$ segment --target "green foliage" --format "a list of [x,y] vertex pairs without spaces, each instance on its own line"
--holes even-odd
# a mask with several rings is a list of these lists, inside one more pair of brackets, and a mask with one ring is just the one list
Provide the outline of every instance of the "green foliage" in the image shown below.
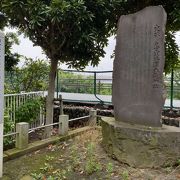
[[46,156],[46,161],[51,161],[55,158],[53,156]]
[[[174,71],[174,75],[173,88],[173,99],[180,99],[180,70],[178,69]],[[167,92],[167,98],[171,99],[170,98],[171,94],[171,75],[169,74],[167,74],[165,78],[164,78],[166,86]]]
[[[105,53],[104,48],[107,44],[109,36],[116,32],[117,23],[120,15],[132,13],[137,11],[148,5],[157,5],[162,4],[168,14],[167,32],[172,32],[180,30],[180,15],[180,0],[169,1],[157,0],[141,0],[143,1],[135,0],[131,1],[127,0],[64,0],[50,0],[46,1],[42,0],[1,0],[0,7],[3,13],[8,17],[8,21],[11,26],[18,28],[20,32],[24,33],[34,44],[40,46],[51,61],[51,66],[49,82],[46,117],[51,124],[52,115],[52,111],[55,83],[55,79],[58,61],[65,63],[70,67],[78,69],[82,69],[89,64],[96,66],[100,62],[100,57],[104,57]],[[179,59],[173,59],[173,62],[177,62]],[[178,51],[176,47],[176,51]]]
[[3,29],[5,27],[6,21],[5,15],[1,12],[0,13],[0,29]]
[[93,143],[89,143],[87,147],[87,154],[85,167],[85,171],[87,174],[91,174],[95,172],[100,171],[102,169],[101,165],[97,160],[95,157],[95,145]]
[[12,46],[16,44],[17,45],[19,45],[19,41],[16,34],[14,33],[6,33],[5,38],[5,70],[8,71],[12,71],[13,69],[18,63],[20,61],[21,55],[20,55],[17,53],[13,53],[12,50]]
[[[59,71],[59,75],[58,90],[62,92],[79,93],[86,93],[93,94],[94,92],[94,76],[92,75],[85,75],[69,72],[67,72]],[[98,94],[107,95],[111,95],[112,91],[112,84],[109,84],[96,81],[96,93]]]
[[103,49],[107,44],[108,39],[107,39],[110,34],[111,28],[109,19],[112,13],[111,11],[114,7],[114,3],[118,0],[109,1],[109,0],[104,1],[100,0],[83,0],[79,1],[75,0],[70,1],[68,0],[58,1],[60,0],[52,0],[48,1],[38,0],[36,1],[32,0],[28,0],[23,1],[19,0],[2,0],[1,2],[2,10],[8,17],[9,22],[13,27],[17,27],[21,32],[25,33],[35,45],[41,46],[51,61],[59,60],[64,63],[75,68],[84,68],[87,64],[97,65],[100,60],[99,57],[103,57],[105,53]]
[[29,99],[16,110],[16,122],[26,122],[30,123],[35,121],[36,119],[37,121],[37,118],[40,112],[40,108],[42,105],[42,101],[38,98],[36,99]]
[[113,172],[114,168],[113,164],[109,162],[106,166],[107,178],[107,179],[111,179],[111,175]]
[[5,111],[4,114],[4,134],[6,134],[12,131],[12,130],[15,126],[13,122],[9,119],[7,111]]
[[166,42],[165,51],[166,55],[165,64],[164,70],[166,74],[171,72],[172,69],[175,69],[173,70],[180,68],[180,61],[178,55],[179,57],[179,49],[177,44],[176,44],[174,32],[167,31],[166,34]]
[[[4,134],[8,134],[8,133],[12,132],[12,131],[14,128],[15,127],[15,123],[12,121],[10,119],[8,115],[8,113],[6,109],[4,112]],[[5,148],[10,146],[14,144],[14,138],[12,136],[8,136],[3,139],[3,143]]]
[[[17,65],[20,60],[21,55],[20,55],[17,53],[12,52],[12,46],[15,45],[19,45],[19,39],[18,41],[17,35],[16,33],[8,32],[9,33],[5,33],[5,69],[6,71],[10,71]],[[0,30],[3,30],[4,28],[7,24],[7,17],[0,12]]]
[[[151,6],[162,5],[167,13],[167,21],[166,32],[165,53],[166,57],[165,68],[164,70],[166,74],[171,72],[171,68],[175,68],[179,67],[180,62],[178,58],[178,55],[179,49],[176,42],[175,41],[174,37],[174,33],[180,30],[180,1],[178,0],[171,1],[157,0],[138,0],[128,1],[130,0],[122,1],[116,0],[114,6],[115,7],[113,12],[112,12],[110,21],[112,22],[112,26],[116,27],[116,24],[120,16],[120,15],[124,14],[124,15],[137,12],[137,11],[142,9],[147,6]],[[114,28],[114,32],[115,34],[115,30]]]
[[66,92],[83,93],[93,93],[94,90],[93,85],[94,79],[93,81],[93,76],[86,76],[79,74],[67,72],[59,71],[59,85],[58,83],[59,88],[58,89],[62,92]]
[[174,80],[176,85],[180,87],[180,69],[179,69],[175,71],[174,72]]
[[42,180],[44,176],[42,173],[31,173],[32,178],[36,180]]
[[122,179],[125,180],[129,180],[129,175],[128,171],[123,171],[122,174]]
[[53,168],[53,166],[48,163],[44,163],[44,166],[41,168],[39,169],[44,173],[51,171]]
[[179,69],[175,71],[174,72],[174,96],[173,94],[174,98],[175,99],[180,99],[180,69]]
[[49,67],[47,63],[43,60],[38,59],[34,60],[30,58],[25,58],[25,62],[23,66],[20,68],[16,68],[12,71],[10,72],[6,72],[5,77],[5,83],[6,81],[5,88],[5,92],[12,93],[16,92],[17,93],[22,91],[29,92],[36,91],[47,90],[47,86],[48,76]]
[[108,173],[112,173],[113,171],[113,164],[112,163],[108,163],[106,169]]
[[47,88],[48,74],[49,68],[48,64],[44,61],[39,59],[35,60],[35,61],[30,58],[26,58],[25,63],[23,67],[20,71],[20,73],[22,76],[21,84],[23,88],[24,91],[31,91],[46,90]]

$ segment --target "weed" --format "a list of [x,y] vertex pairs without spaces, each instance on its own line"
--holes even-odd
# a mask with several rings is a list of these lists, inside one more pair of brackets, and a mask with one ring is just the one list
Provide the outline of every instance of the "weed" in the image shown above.
[[38,173],[31,173],[31,177],[36,180],[40,180],[45,176],[41,173],[37,174]]
[[180,159],[177,159],[176,164],[178,167],[180,164]]
[[112,163],[108,163],[106,169],[108,173],[112,173],[113,171],[113,164]]
[[166,167],[165,170],[168,174],[169,173],[172,171],[172,167]]
[[89,143],[87,149],[87,154],[85,167],[85,171],[87,174],[91,174],[98,171],[102,170],[102,166],[101,165],[97,160],[95,156],[95,145],[93,143]]
[[46,161],[50,161],[54,159],[54,158],[55,157],[51,156],[46,155]]
[[100,171],[102,168],[100,164],[94,160],[90,159],[92,160],[88,160],[86,163],[85,167],[85,171],[87,174],[91,174],[95,172]]
[[113,171],[113,164],[112,163],[108,163],[106,167],[107,174],[108,173],[107,177],[109,180]]
[[48,179],[46,180],[54,180],[56,179],[52,176],[50,176],[46,178]]
[[51,171],[53,169],[52,165],[48,164],[50,163],[46,163],[45,162],[44,167],[40,168],[41,171],[45,173]]
[[71,159],[72,157],[72,162],[73,168],[77,168],[75,167],[79,166],[80,160],[78,156],[78,151],[76,146],[74,144],[74,147],[73,145],[70,153]]
[[122,174],[122,179],[125,180],[129,180],[129,175],[128,171],[123,171]]

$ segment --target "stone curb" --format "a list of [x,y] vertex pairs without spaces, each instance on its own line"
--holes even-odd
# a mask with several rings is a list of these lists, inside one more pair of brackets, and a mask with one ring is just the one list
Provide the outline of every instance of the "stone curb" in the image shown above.
[[55,144],[55,143],[64,141],[72,138],[76,136],[91,130],[96,129],[100,129],[100,127],[88,127],[90,126],[81,128],[71,131],[68,132],[68,135],[62,136],[57,136],[46,139],[39,141],[34,142],[29,144],[28,147],[28,148],[22,150],[15,148],[10,150],[4,151],[3,157],[3,161],[5,162],[9,160],[11,160],[17,158],[26,154],[43,148],[46,147],[51,144]]

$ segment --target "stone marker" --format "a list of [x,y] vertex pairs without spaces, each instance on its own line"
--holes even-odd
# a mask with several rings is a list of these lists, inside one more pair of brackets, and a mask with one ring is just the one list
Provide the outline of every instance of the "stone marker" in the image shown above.
[[161,123],[160,121],[162,108],[164,103],[163,96],[163,72],[165,60],[164,49],[164,44],[165,38],[164,38],[166,19],[166,14],[164,10],[161,6],[150,6],[134,14],[126,15],[121,17],[118,25],[117,40],[115,54],[113,77],[113,90],[112,99],[114,106],[115,119],[119,121],[157,127],[161,127]]
[[113,98],[115,118],[103,117],[101,122],[102,130],[102,143],[106,151],[111,156],[122,162],[131,166],[144,168],[148,167],[153,168],[158,167],[173,166],[180,157],[180,128],[161,125],[160,120],[161,112],[164,100],[163,99],[163,89],[162,76],[164,64],[164,35],[166,19],[166,14],[164,10],[160,5],[155,7],[148,7],[134,14],[120,17],[115,56],[113,80]]
[[0,30],[0,177],[2,177],[3,161],[3,124],[4,110],[3,112],[4,104],[4,35]]

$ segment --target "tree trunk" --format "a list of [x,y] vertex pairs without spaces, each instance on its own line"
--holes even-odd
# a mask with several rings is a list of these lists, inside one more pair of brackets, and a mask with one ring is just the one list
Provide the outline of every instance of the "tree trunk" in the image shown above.
[[[51,60],[51,64],[50,69],[49,78],[48,95],[46,101],[46,124],[50,124],[53,123],[53,104],[55,89],[55,80],[56,76],[57,68],[58,61],[56,60]],[[52,126],[48,127],[45,128],[44,138],[47,138],[51,136],[51,130]]]

